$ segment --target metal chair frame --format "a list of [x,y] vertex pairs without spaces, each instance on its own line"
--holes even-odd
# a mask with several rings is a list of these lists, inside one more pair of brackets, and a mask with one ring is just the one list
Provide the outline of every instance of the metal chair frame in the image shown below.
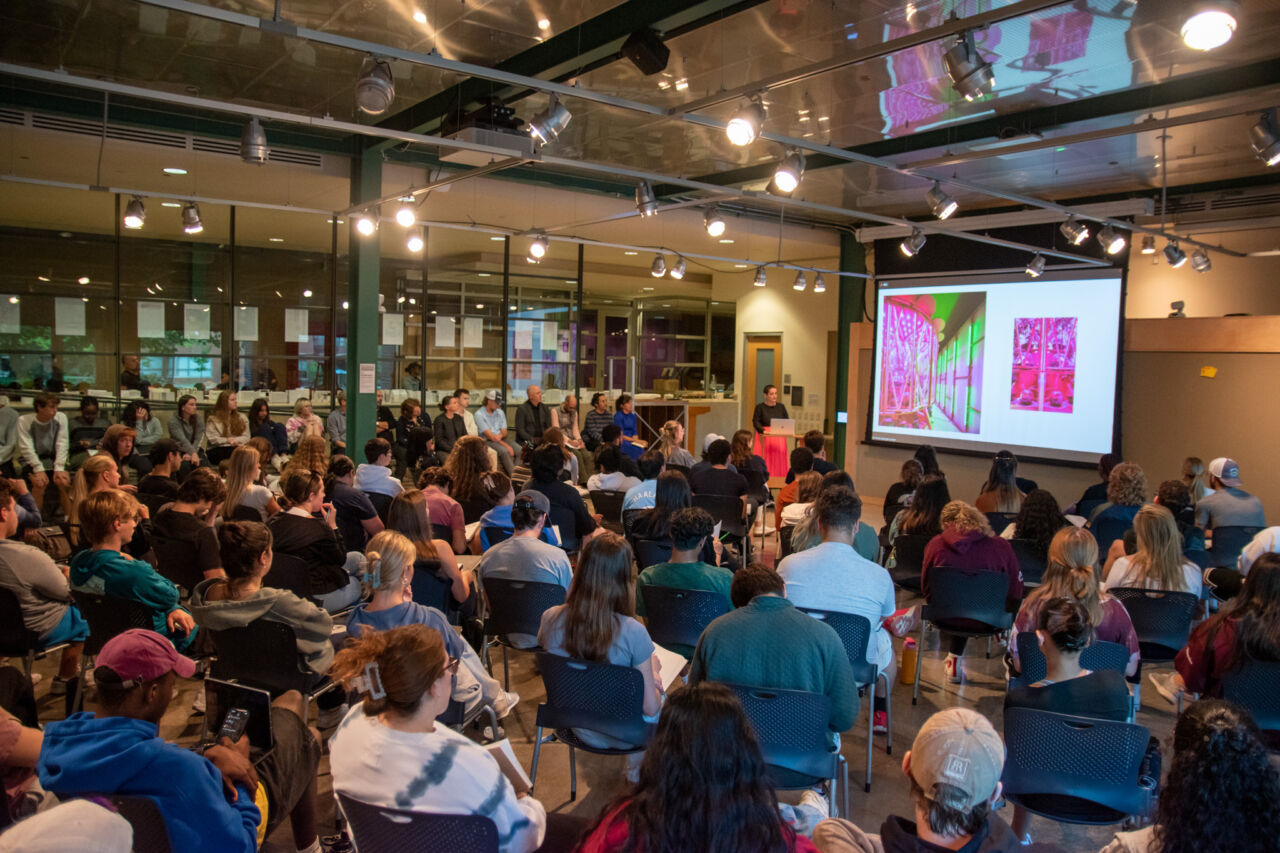
[[[502,648],[504,672],[504,689],[510,690],[508,649],[515,649],[505,638],[506,634],[515,633],[537,636],[542,615],[546,610],[565,602],[566,591],[557,584],[489,577],[480,581],[486,607],[484,621],[484,639],[481,656],[491,674],[490,647],[495,644]],[[520,651],[541,652],[540,646]]]
[[[1005,610],[1008,588],[1008,577],[1002,573],[976,570],[965,570],[946,567],[932,567],[930,571],[931,594],[922,608],[918,648],[923,649],[925,628],[931,623],[949,633],[970,638],[990,638],[1009,630],[1012,626],[1013,615]],[[917,654],[912,704],[918,704],[922,655]],[[978,630],[960,628],[948,623],[958,619],[970,620],[987,626]],[[990,657],[990,642],[986,656]]]

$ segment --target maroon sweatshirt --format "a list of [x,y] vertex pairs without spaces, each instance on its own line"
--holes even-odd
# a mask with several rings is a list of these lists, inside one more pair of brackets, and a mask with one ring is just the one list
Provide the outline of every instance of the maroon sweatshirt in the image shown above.
[[926,546],[923,559],[922,590],[926,600],[930,594],[929,569],[937,567],[947,567],[961,569],[1000,572],[1008,577],[1007,607],[1011,613],[1015,611],[1023,594],[1023,581],[1019,564],[1008,541],[997,536],[988,536],[979,531],[960,533],[952,528],[947,528],[940,534],[932,538]]

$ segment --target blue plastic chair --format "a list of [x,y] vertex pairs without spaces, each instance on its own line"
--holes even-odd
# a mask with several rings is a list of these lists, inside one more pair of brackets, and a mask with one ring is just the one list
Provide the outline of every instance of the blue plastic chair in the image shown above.
[[729,612],[731,608],[729,600],[719,593],[709,591],[682,589],[647,584],[639,587],[644,604],[646,625],[651,639],[659,645],[696,647],[703,630],[715,619]]
[[536,636],[540,628],[542,615],[546,610],[565,603],[566,590],[557,584],[489,577],[481,580],[486,604],[486,616],[484,620],[485,636],[481,656],[492,673],[489,650],[494,642],[502,648],[504,671],[504,689],[510,690],[508,649],[513,648],[506,639],[507,634],[524,634]]
[[[1045,678],[1047,673],[1047,663],[1043,654],[1038,645],[1034,631],[1017,632],[1015,640],[1017,646],[1020,668],[1020,675],[1010,683],[1010,687],[1014,686],[1014,680],[1019,684],[1032,684]],[[1127,668],[1130,656],[1127,647],[1118,643],[1096,640],[1081,653],[1081,664],[1084,668],[1092,671],[1113,670],[1124,673]]]
[[1223,679],[1224,698],[1250,710],[1260,730],[1270,732],[1280,732],[1280,691],[1277,687],[1280,682],[1280,662],[1251,660],[1245,662],[1242,666],[1228,673]]
[[1199,599],[1194,593],[1117,587],[1109,589],[1108,593],[1120,600],[1128,612],[1138,637],[1141,657],[1144,662],[1171,662],[1187,642],[1195,613],[1199,605]]
[[499,849],[497,829],[492,819],[479,815],[444,814],[409,811],[367,804],[342,793],[337,793],[339,807],[346,820],[354,844],[360,853],[381,853],[385,851],[447,851],[451,853],[496,853]]
[[1212,546],[1208,551],[1214,567],[1236,568],[1242,549],[1264,528],[1253,526],[1224,526],[1212,528]]

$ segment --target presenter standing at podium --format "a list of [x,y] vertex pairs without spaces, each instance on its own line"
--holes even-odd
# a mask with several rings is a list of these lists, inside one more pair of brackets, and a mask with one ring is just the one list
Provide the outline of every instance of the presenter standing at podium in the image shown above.
[[779,391],[775,385],[769,384],[763,388],[764,401],[756,405],[752,418],[755,435],[755,452],[764,458],[771,476],[785,476],[789,463],[789,439],[794,436],[778,435],[770,435],[771,423],[777,419],[790,419],[785,405],[779,402]]

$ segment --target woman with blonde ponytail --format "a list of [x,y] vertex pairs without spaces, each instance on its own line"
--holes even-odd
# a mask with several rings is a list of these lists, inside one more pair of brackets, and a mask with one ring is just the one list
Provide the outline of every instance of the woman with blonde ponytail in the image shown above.
[[1133,556],[1120,556],[1107,568],[1103,588],[1126,587],[1170,591],[1191,592],[1199,597],[1203,582],[1200,568],[1185,558],[1182,551],[1182,538],[1170,509],[1157,504],[1147,504],[1140,509],[1134,519],[1133,528],[1135,533],[1137,549]]
[[424,625],[441,633],[448,653],[462,662],[453,692],[453,698],[465,704],[469,710],[479,704],[491,705],[499,717],[505,716],[520,701],[517,694],[503,691],[500,684],[490,676],[475,652],[454,630],[443,613],[413,600],[412,580],[418,552],[413,542],[397,531],[385,530],[371,537],[365,552],[365,565],[362,578],[368,601],[355,606],[347,625],[348,636],[359,637],[374,631],[384,631],[408,625]]
[[[1097,640],[1124,644],[1131,654],[1126,673],[1131,676],[1136,673],[1139,659],[1139,645],[1130,617],[1120,601],[1102,592],[1099,588],[1094,571],[1097,554],[1096,539],[1086,530],[1069,525],[1055,534],[1049,546],[1047,566],[1040,585],[1030,592],[1023,602],[1014,623],[1014,633],[1036,631],[1039,627],[1040,614],[1046,603],[1054,598],[1066,598],[1079,603]],[[1016,644],[1010,646],[1011,672],[1021,672]]]

